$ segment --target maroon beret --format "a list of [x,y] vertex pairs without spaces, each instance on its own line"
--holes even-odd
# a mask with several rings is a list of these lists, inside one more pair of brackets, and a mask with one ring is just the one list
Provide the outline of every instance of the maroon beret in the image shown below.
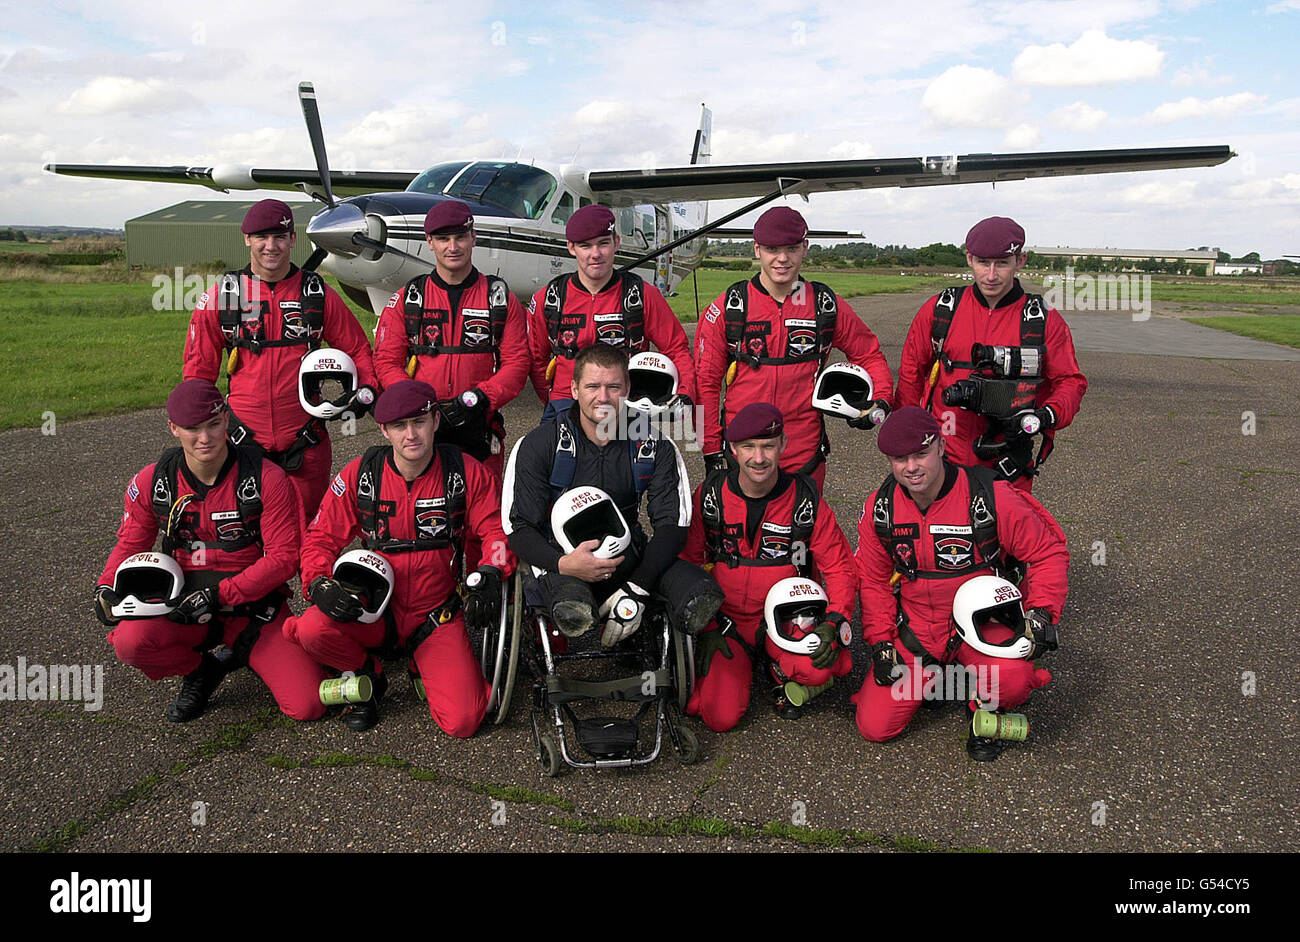
[[880,427],[877,436],[877,445],[881,452],[890,457],[900,458],[925,449],[941,432],[941,427],[933,415],[921,407],[909,406],[894,410]]
[[468,205],[458,200],[445,200],[437,203],[425,214],[424,229],[427,236],[439,233],[450,234],[473,226],[473,215]]
[[799,244],[806,238],[808,227],[802,215],[794,209],[784,206],[779,206],[768,210],[759,217],[754,226],[753,233],[755,243],[765,246],[781,246]]
[[432,386],[425,382],[416,380],[402,380],[389,387],[378,397],[373,410],[373,419],[381,425],[409,418],[436,409],[438,405],[437,393]]
[[607,207],[599,204],[592,204],[579,209],[568,219],[565,230],[567,241],[576,243],[593,240],[614,233],[615,219],[613,212]]
[[254,204],[245,215],[240,230],[245,234],[254,234],[271,232],[280,233],[292,233],[294,229],[294,219],[292,210],[285,202],[274,199],[265,199]]
[[725,437],[728,442],[735,443],[745,440],[776,437],[783,433],[783,415],[775,405],[765,402],[754,402],[742,408],[726,427]]
[[1012,219],[1004,217],[989,217],[977,223],[968,233],[965,241],[966,251],[973,256],[980,258],[996,258],[1025,253],[1025,234],[1023,228]]
[[211,381],[200,379],[192,379],[181,382],[173,389],[167,400],[166,408],[170,421],[179,427],[191,427],[196,426],[221,413],[226,407],[225,401],[218,389]]

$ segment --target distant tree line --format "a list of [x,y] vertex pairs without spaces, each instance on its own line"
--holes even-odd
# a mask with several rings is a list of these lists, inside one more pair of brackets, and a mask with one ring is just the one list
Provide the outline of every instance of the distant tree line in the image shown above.
[[27,242],[28,240],[26,233],[21,230],[16,230],[11,227],[0,230],[0,241]]
[[[966,265],[964,250],[951,244],[937,243],[919,248],[897,245],[878,245],[867,242],[847,242],[830,246],[810,245],[807,264],[827,268],[899,267],[949,267]],[[752,241],[709,241],[707,254],[714,257],[753,258]]]

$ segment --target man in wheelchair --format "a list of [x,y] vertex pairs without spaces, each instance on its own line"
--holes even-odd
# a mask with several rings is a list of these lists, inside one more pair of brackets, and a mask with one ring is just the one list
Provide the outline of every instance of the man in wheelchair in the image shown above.
[[[483,465],[454,446],[433,444],[439,421],[437,391],[422,381],[404,380],[386,389],[376,402],[374,416],[390,445],[370,448],[335,477],[304,540],[301,573],[305,596],[314,604],[301,616],[287,621],[283,632],[322,664],[370,678],[372,697],[349,708],[344,722],[358,732],[378,723],[380,702],[387,686],[380,656],[409,657],[413,674],[421,680],[432,717],[445,732],[455,737],[471,737],[483,721],[492,692],[465,629],[496,622],[500,615],[502,582],[514,573],[515,561],[500,526],[500,506],[495,477]],[[392,587],[368,591],[347,577],[336,563],[341,550],[359,535],[366,550],[388,562]],[[483,556],[466,580],[464,597],[459,592],[465,540],[470,531],[479,539]]]
[[[678,559],[684,545],[691,512],[689,485],[682,457],[672,440],[659,437],[649,423],[629,421],[623,403],[629,388],[628,361],[623,350],[599,343],[578,352],[570,391],[576,401],[568,410],[524,436],[513,449],[506,469],[502,502],[502,525],[515,554],[534,571],[541,606],[562,635],[578,638],[601,622],[601,644],[609,649],[639,629],[652,592],[657,590],[668,599],[669,616],[675,628],[693,635],[709,623],[722,600],[721,589],[698,567]],[[653,534],[647,539],[637,516],[644,493]]]

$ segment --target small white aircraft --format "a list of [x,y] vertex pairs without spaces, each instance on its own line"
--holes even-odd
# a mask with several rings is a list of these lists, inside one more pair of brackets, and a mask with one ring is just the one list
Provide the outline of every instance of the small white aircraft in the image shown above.
[[[327,205],[309,221],[305,231],[316,248],[306,265],[335,275],[353,299],[378,311],[409,279],[435,267],[422,227],[427,210],[439,200],[461,199],[474,210],[477,239],[473,262],[480,270],[501,276],[523,301],[554,276],[577,267],[567,249],[563,225],[577,208],[597,201],[614,208],[623,245],[616,260],[669,293],[702,262],[705,235],[749,238],[750,230],[722,228],[725,223],[783,196],[866,188],[926,186],[1219,165],[1235,155],[1227,145],[856,160],[710,166],[711,112],[705,106],[688,167],[591,171],[572,165],[460,160],[438,164],[422,172],[329,170],[313,84],[299,84],[299,97],[317,165],[315,170],[261,169],[240,165],[204,167],[47,164],[48,172],[83,177],[194,184],[217,190],[302,190]],[[706,225],[708,200],[755,198],[740,209]],[[813,231],[811,238],[840,238],[861,233]]]

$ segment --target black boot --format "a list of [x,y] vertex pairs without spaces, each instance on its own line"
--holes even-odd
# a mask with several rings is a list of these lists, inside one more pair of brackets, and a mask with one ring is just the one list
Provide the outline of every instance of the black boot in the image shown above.
[[1000,754],[1004,745],[1002,740],[994,738],[975,735],[972,724],[967,740],[966,749],[968,754],[971,759],[978,762],[990,762],[996,760]]
[[166,718],[170,721],[178,723],[187,722],[198,717],[205,711],[209,698],[227,672],[227,667],[209,652],[204,652],[199,667],[184,677],[181,689],[176,699],[166,710]]
[[386,675],[378,672],[378,666],[373,660],[369,660],[357,674],[368,676],[372,683],[372,695],[368,701],[349,705],[343,715],[343,721],[351,729],[357,732],[363,732],[374,727],[380,721],[380,704],[388,684]]

